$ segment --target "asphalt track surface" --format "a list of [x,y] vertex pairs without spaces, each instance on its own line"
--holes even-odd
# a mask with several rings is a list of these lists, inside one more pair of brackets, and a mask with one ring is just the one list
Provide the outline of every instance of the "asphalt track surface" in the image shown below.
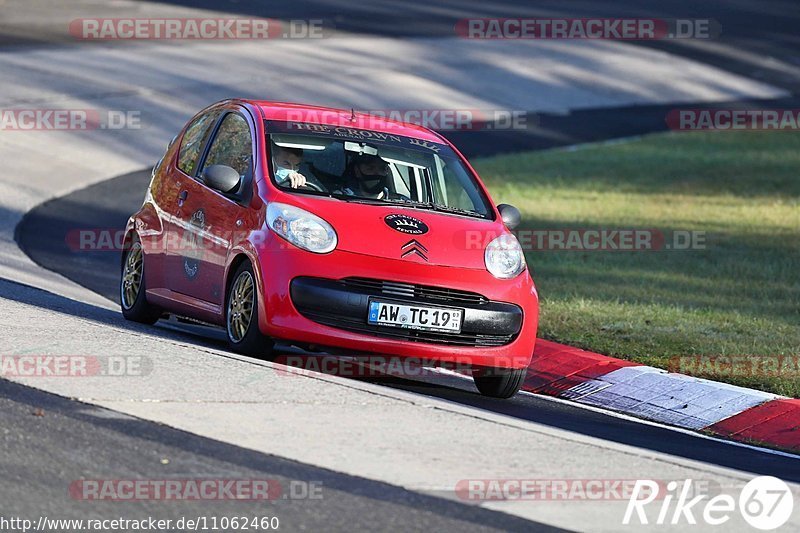
[[[600,0],[592,2],[505,0],[490,2],[479,0],[446,0],[434,2],[406,2],[399,0],[377,0],[365,3],[324,0],[301,0],[290,2],[254,0],[162,0],[160,6],[182,9],[207,10],[246,16],[282,19],[322,19],[327,27],[356,34],[398,37],[453,37],[455,23],[460,19],[489,17],[556,18],[613,18],[712,19],[722,31],[710,44],[715,46],[699,46],[691,41],[640,41],[635,44],[657,48],[679,55],[685,55],[722,68],[784,87],[798,87],[800,80],[786,75],[785,69],[771,61],[772,57],[796,65],[800,64],[796,35],[800,22],[800,7],[794,0],[769,0],[747,1],[713,0],[702,2],[688,2],[679,0],[647,1]],[[55,4],[45,0],[30,0],[16,7],[21,13],[0,18],[0,46],[16,45],[41,46],[76,44],[66,31],[64,23],[81,16],[109,17],[130,15],[133,2],[115,2],[104,5],[84,0],[65,0]],[[147,6],[137,16],[147,16]]]
[[[385,386],[453,401],[461,404],[600,438],[719,465],[767,475],[775,475],[785,480],[800,481],[800,460],[732,445],[629,420],[615,417],[528,394],[520,394],[511,400],[501,401],[483,398],[468,387],[462,389],[442,386],[434,381],[416,381],[393,378],[383,378],[376,382]],[[116,231],[123,227],[128,217],[140,207],[150,177],[148,169],[109,180],[46,203],[28,213],[18,227],[17,240],[23,250],[41,266],[58,272],[101,295],[117,302],[119,253],[115,251],[100,251],[90,252],[74,250],[68,243],[76,243],[76,231],[91,229]],[[222,331],[162,321],[150,330],[157,335],[191,335],[192,342],[220,347],[224,345]],[[108,312],[95,310],[89,306],[82,306],[74,312],[95,314],[99,320],[119,320]]]
[[[4,451],[0,460],[5,482],[0,487],[4,516],[47,517],[54,519],[118,518],[141,519],[149,517],[176,521],[180,518],[213,517],[278,517],[283,530],[372,530],[378,526],[387,530],[447,531],[561,531],[554,528],[498,512],[409,491],[393,486],[247,450],[39,391],[0,379],[0,445]],[[69,485],[80,479],[164,480],[187,478],[265,480],[283,488],[281,495],[273,500],[248,502],[227,500],[202,502],[145,500],[124,502],[124,514],[118,502],[87,502],[76,499],[68,490]],[[316,498],[293,499],[289,495],[304,495],[306,486],[315,488]]]
[[[800,4],[791,0],[741,1],[716,0],[691,4],[677,0],[657,2],[607,0],[589,3],[552,0],[533,3],[522,0],[487,2],[476,0],[450,0],[433,3],[378,0],[367,5],[327,0],[284,2],[264,2],[257,0],[213,1],[167,0],[159,3],[159,9],[186,14],[188,9],[285,20],[322,19],[326,28],[357,35],[402,38],[418,37],[453,38],[455,25],[460,19],[492,17],[555,18],[580,18],[601,17],[711,20],[720,31],[713,39],[632,41],[635,45],[656,49],[704,63],[787,90],[792,96],[778,100],[739,100],[714,105],[704,104],[696,107],[756,109],[765,107],[791,109],[800,107],[800,98],[795,97],[800,89],[800,50],[797,45],[796,28],[800,27]],[[529,128],[504,131],[493,129],[493,124],[476,123],[474,130],[442,132],[470,157],[539,149],[632,136],[667,130],[666,115],[675,105],[640,105],[629,107],[574,111],[565,114],[529,113],[526,119]],[[67,0],[56,5],[41,0],[14,6],[22,15],[0,18],[0,46],[12,51],[14,47],[115,46],[138,46],[127,42],[77,43],[65,30],[68,22],[79,16],[147,16],[148,9],[131,13],[130,2],[111,3],[105,6],[83,0]]]

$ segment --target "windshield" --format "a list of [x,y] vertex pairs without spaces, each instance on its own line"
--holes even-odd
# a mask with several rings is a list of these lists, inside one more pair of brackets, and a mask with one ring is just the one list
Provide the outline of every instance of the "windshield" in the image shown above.
[[393,134],[343,127],[301,123],[267,121],[266,126],[272,163],[272,177],[277,187],[297,193],[331,196],[346,201],[395,204],[400,203],[412,208],[431,209],[468,216],[491,218],[490,204],[475,179],[452,149],[443,144]]

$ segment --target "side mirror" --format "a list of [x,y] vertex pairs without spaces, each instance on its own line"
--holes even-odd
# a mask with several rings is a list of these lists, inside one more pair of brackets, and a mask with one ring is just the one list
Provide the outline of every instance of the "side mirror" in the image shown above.
[[503,222],[506,227],[511,230],[515,229],[521,223],[521,215],[519,210],[513,206],[508,204],[501,204],[497,206]]
[[238,172],[231,167],[224,165],[212,165],[203,170],[201,177],[202,181],[209,187],[227,194],[234,193],[240,184],[241,178]]

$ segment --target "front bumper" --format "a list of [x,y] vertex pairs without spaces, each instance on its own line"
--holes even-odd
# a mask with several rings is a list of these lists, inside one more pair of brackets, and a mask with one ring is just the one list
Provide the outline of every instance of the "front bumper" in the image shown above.
[[[264,334],[290,342],[334,348],[355,354],[366,352],[417,358],[427,361],[451,362],[480,367],[526,368],[532,357],[538,323],[538,297],[528,271],[511,280],[498,280],[485,271],[424,264],[403,260],[382,258],[337,250],[321,256],[268,239],[258,252],[257,275],[261,278],[260,291],[259,327]],[[449,334],[423,332],[367,325],[367,303],[370,296],[375,295],[376,286],[353,286],[352,279],[369,280],[391,280],[397,284],[421,286],[446,291],[445,297],[469,293],[481,297],[484,301],[449,301],[427,294],[381,294],[384,299],[463,308],[465,312],[461,335],[456,338]]]
[[[305,277],[298,277],[291,280],[290,291],[293,304],[302,315],[320,324],[376,337],[455,346],[488,347],[504,346],[512,342],[521,331],[523,320],[522,308],[514,304],[490,301],[476,293],[448,290],[417,285],[361,278],[347,278],[339,280]],[[457,307],[464,310],[461,333],[433,332],[372,325],[366,322],[370,297],[403,304]]]

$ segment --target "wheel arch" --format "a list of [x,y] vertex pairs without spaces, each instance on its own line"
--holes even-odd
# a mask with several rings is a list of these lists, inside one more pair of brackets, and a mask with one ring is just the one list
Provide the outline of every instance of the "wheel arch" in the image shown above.
[[253,262],[244,251],[238,251],[229,263],[225,277],[224,292],[227,298],[228,291],[233,281],[233,277],[238,268],[246,261],[250,262],[252,267]]
[[227,304],[227,297],[228,291],[233,281],[233,277],[236,271],[244,261],[249,262],[255,275],[259,297],[259,303],[263,302],[263,288],[261,266],[259,262],[252,251],[244,248],[237,248],[232,253],[225,273],[224,284],[225,304]]
[[122,245],[119,256],[120,265],[120,269],[124,268],[124,264],[126,257],[126,253],[130,248],[135,239],[141,242],[141,239],[136,229],[130,225],[125,229],[125,234],[123,238]]
[[266,316],[266,296],[264,292],[263,274],[261,266],[254,251],[243,247],[233,250],[225,275],[223,309],[222,308],[223,321],[225,318],[227,310],[229,290],[233,282],[234,275],[239,267],[245,262],[249,262],[255,276],[256,290],[258,296],[259,326],[263,333]]

